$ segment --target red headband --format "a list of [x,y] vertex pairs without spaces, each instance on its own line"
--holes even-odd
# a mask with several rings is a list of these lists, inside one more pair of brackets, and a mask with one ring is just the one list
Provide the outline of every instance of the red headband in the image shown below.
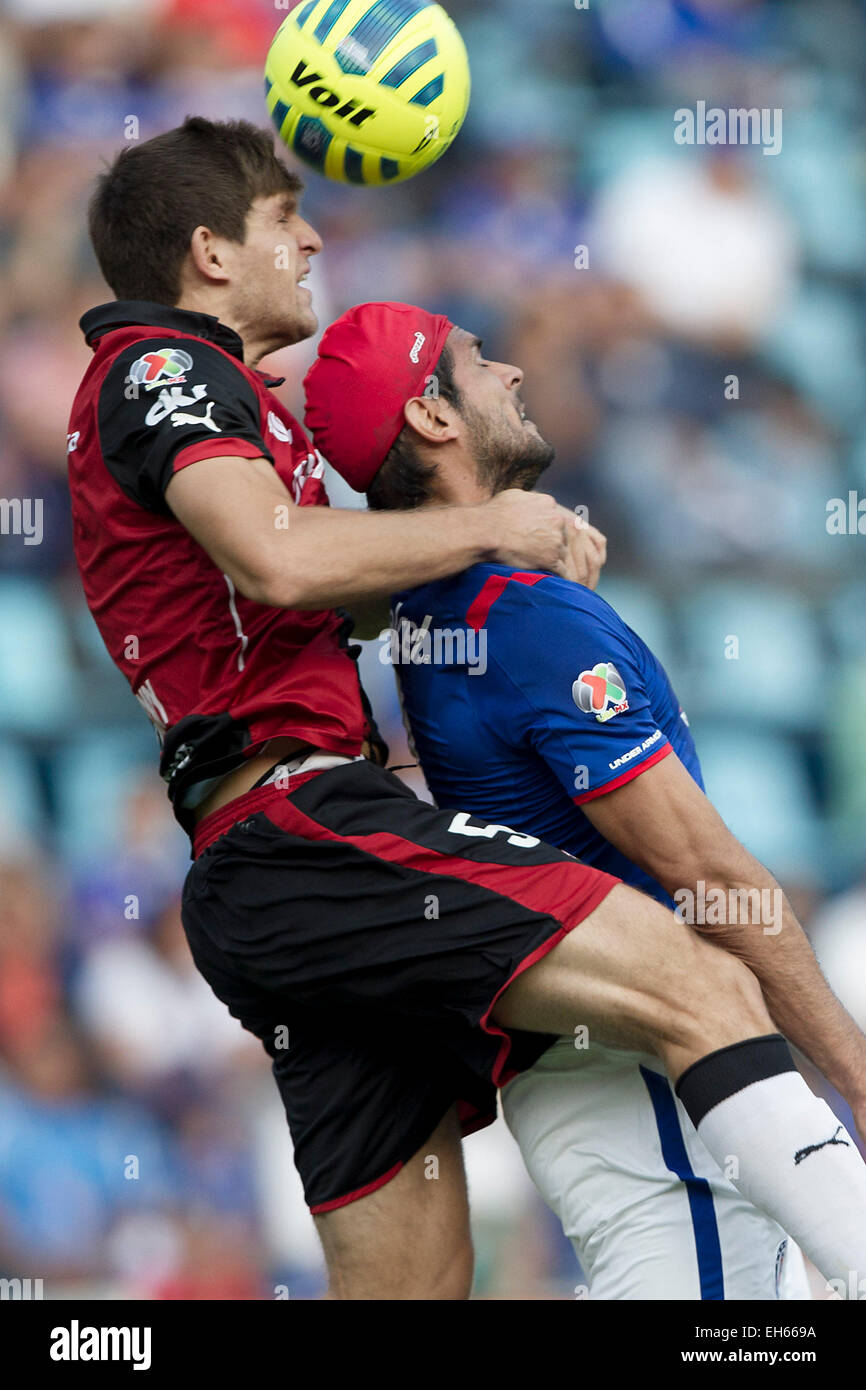
[[343,314],[326,330],[319,344],[318,357],[305,377],[306,422],[317,448],[340,475],[357,491],[365,492],[405,424],[403,408],[407,400],[424,395],[453,324],[446,318],[410,305],[384,302],[359,305]]

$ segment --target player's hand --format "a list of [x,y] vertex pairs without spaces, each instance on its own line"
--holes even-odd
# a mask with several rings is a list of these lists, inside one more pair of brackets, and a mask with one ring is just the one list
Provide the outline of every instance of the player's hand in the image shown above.
[[602,569],[607,560],[607,544],[605,535],[585,520],[577,513],[572,513],[562,508],[566,520],[569,542],[565,568],[558,571],[565,577],[594,590],[599,581]]
[[559,505],[551,495],[509,488],[483,504],[493,525],[492,536],[495,563],[531,570],[542,570],[563,575],[571,564],[570,552],[572,515]]

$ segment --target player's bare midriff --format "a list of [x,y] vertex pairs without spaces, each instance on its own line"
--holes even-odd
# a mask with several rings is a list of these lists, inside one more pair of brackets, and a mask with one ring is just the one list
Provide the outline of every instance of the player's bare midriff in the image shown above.
[[259,779],[280,759],[289,757],[312,746],[305,741],[288,737],[278,737],[270,740],[260,753],[254,755],[238,768],[226,775],[197,808],[195,814],[196,823],[251,789]]

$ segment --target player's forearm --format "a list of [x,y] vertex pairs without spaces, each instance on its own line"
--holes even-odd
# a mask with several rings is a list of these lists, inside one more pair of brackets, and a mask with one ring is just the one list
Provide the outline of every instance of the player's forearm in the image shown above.
[[745,962],[760,981],[768,1008],[780,1031],[820,1069],[830,1082],[855,1106],[866,1102],[866,1038],[829,987],[808,940],[779,884],[758,861],[743,850],[741,858],[727,870],[712,869],[698,878],[687,894],[674,899],[686,909],[693,907],[695,929]]
[[483,506],[430,509],[401,513],[376,513],[324,508],[298,508],[292,511],[288,529],[270,542],[269,582],[262,600],[276,606],[300,609],[321,609],[388,596],[399,589],[435,581],[495,556],[496,544],[491,517]]

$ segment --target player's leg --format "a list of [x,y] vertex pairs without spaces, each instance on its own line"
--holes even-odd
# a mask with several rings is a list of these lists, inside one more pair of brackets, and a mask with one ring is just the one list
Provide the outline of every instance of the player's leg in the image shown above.
[[[575,1025],[590,1024],[598,1036],[657,1052],[690,1095],[681,1097],[716,1160],[738,1153],[745,1192],[792,1233],[829,1278],[853,1240],[837,1240],[845,1205],[866,1173],[853,1148],[823,1145],[825,1116],[793,1067],[790,1053],[767,1017],[757,983],[741,963],[697,937],[657,903],[531,837],[423,804],[392,776],[361,762],[292,781],[289,791],[259,791],[215,819],[212,847],[199,828],[197,858],[184,889],[184,922],[189,934],[237,979],[267,996],[342,1022],[341,1050],[352,1046],[345,1018],[356,1009],[361,1030],[419,1027],[427,1040],[431,1078],[446,1057],[457,1058],[467,1074],[488,1083],[536,1061],[548,1043],[539,1033],[572,1035]],[[384,1185],[396,1158],[408,1163],[455,1098],[472,1099],[452,1086],[436,1114],[414,1113],[412,1089],[387,1071],[388,1053],[383,1053],[390,1092],[377,1099],[361,1141],[344,1144],[337,1174],[331,1153],[322,1156],[315,1181],[327,1198],[355,1198],[369,1180]],[[313,1133],[330,1100],[327,1088],[317,1087],[303,1115]],[[410,1114],[392,1141],[389,1126],[395,1083]],[[788,1174],[793,1152],[811,1144],[817,1157]],[[815,1198],[822,1181],[838,1200]],[[501,1024],[531,1032],[510,1038]]]
[[[259,857],[248,879],[238,882],[232,867],[250,832],[233,828],[207,866],[217,896],[202,911],[195,877],[187,886],[184,923],[197,967],[233,1014],[260,1039],[271,1061],[293,1140],[294,1160],[324,1248],[332,1299],[467,1299],[473,1269],[467,1200],[450,1059],[438,1057],[425,1033],[391,1018],[380,1022],[342,1000],[339,1006],[298,1004],[279,989],[287,960],[302,953],[292,935],[291,912],[278,897],[283,872]],[[246,951],[258,936],[257,969],[273,977],[273,989],[251,980],[222,939],[220,911],[237,894],[242,895]],[[495,1115],[495,1091],[490,1085],[472,1091],[471,1103],[478,1114]],[[279,847],[280,836],[272,827],[264,832],[258,846]],[[274,895],[279,910],[272,916],[267,909],[268,896]],[[318,933],[324,935],[324,917],[316,915]]]
[[577,928],[513,980],[497,1000],[491,1014],[494,1021],[509,1027],[574,1036],[574,1028],[583,1026],[599,1042],[652,1052],[660,1056],[675,1081],[688,1066],[708,1053],[750,1038],[775,1032],[757,980],[739,960],[700,937],[670,911],[638,891],[619,883]]
[[843,1278],[866,1267],[866,1168],[854,1143],[824,1101],[812,1095],[769,1017],[756,979],[742,963],[698,936],[658,904],[619,884],[585,920],[542,958],[516,977],[496,1000],[490,1017],[505,1027],[554,1031],[568,1036],[583,1025],[596,1040],[654,1052],[663,1062],[702,1140],[723,1171],[733,1158],[737,1175],[731,1180],[744,1197],[787,1229],[826,1278]]
[[654,1057],[590,1042],[584,1036],[555,1043],[532,1068],[513,1079],[502,1093],[503,1112],[539,1192],[558,1217],[577,1254],[588,1281],[588,1298],[600,1300],[772,1300],[783,1297],[809,1297],[808,1285],[792,1292],[788,1273],[800,1254],[775,1222],[747,1202],[728,1181],[702,1143]]
[[328,1266],[330,1297],[343,1300],[461,1300],[469,1298],[472,1282],[473,1258],[460,1132],[456,1112],[452,1108],[415,1155],[389,1183],[348,1205],[314,1217]]

